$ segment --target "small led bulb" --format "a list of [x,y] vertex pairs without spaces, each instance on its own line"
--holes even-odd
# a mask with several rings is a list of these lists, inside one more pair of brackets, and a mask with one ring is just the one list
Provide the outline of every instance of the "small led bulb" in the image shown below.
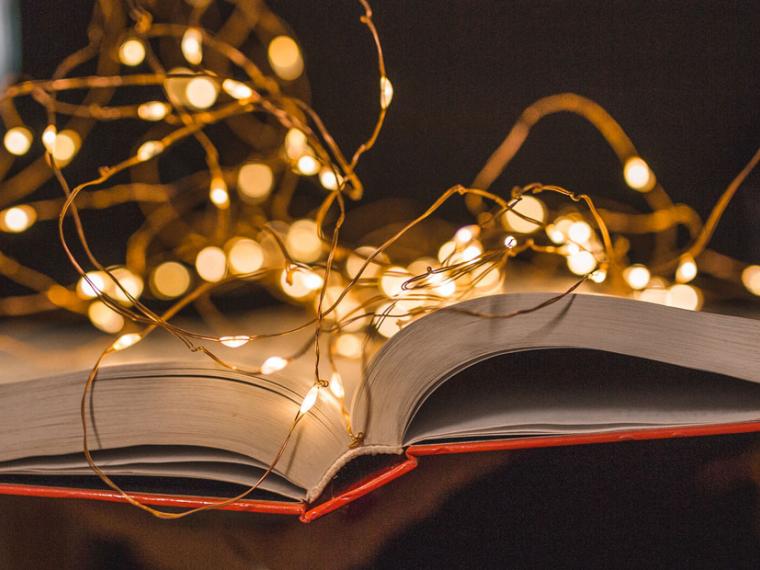
[[624,165],[624,178],[629,187],[640,192],[649,192],[654,187],[655,181],[654,175],[646,162],[637,155],[628,159]]
[[313,385],[310,389],[305,396],[300,408],[299,413],[301,415],[305,414],[314,407],[315,403],[316,403],[319,391],[319,385]]
[[265,360],[261,366],[261,372],[266,375],[279,371],[283,369],[287,366],[288,362],[285,358],[278,356],[270,356]]
[[145,47],[141,41],[135,38],[131,38],[122,43],[119,49],[119,59],[124,65],[131,66],[137,66],[144,60],[146,53]]
[[337,372],[333,372],[330,379],[329,386],[330,391],[336,398],[341,399],[344,397],[345,393],[341,375]]
[[13,127],[5,133],[3,141],[5,147],[8,152],[16,156],[21,156],[27,153],[31,146],[33,138],[33,136],[30,130],[24,127]]
[[124,334],[117,338],[111,346],[111,350],[116,351],[120,351],[130,347],[134,345],[139,342],[142,338],[140,334],[136,333],[128,333]]
[[250,98],[253,94],[253,90],[247,85],[239,81],[231,79],[227,79],[222,82],[222,89],[231,97],[238,100]]
[[201,63],[203,57],[202,46],[202,33],[196,28],[189,28],[184,34],[181,41],[181,50],[186,60],[193,65],[197,65]]
[[645,266],[641,264],[634,264],[624,269],[623,274],[624,279],[632,289],[639,290],[644,289],[649,283],[651,276],[649,269]]
[[391,103],[394,94],[394,90],[391,81],[385,76],[380,77],[380,104],[382,109],[387,109]]
[[229,193],[226,184],[222,178],[214,178],[211,183],[209,194],[210,201],[216,206],[221,209],[226,209],[229,205]]
[[246,335],[237,335],[235,336],[226,336],[220,337],[219,341],[225,346],[232,348],[237,348],[243,346],[248,343],[252,339]]
[[164,151],[164,146],[162,142],[155,140],[150,140],[143,143],[137,150],[137,158],[141,161],[147,161]]
[[139,105],[137,109],[137,114],[139,118],[148,121],[159,121],[166,117],[170,109],[168,104],[160,101],[149,101]]
[[696,276],[698,272],[697,264],[692,256],[687,254],[681,257],[675,276],[678,283],[687,283],[693,280]]

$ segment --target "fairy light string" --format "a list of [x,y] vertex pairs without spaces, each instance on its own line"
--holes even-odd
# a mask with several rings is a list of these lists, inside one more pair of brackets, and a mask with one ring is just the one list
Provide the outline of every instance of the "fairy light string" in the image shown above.
[[[275,470],[299,424],[321,398],[331,399],[345,429],[347,447],[361,445],[364,427],[352,425],[340,369],[342,359],[359,360],[364,370],[375,347],[413,320],[437,310],[463,312],[481,318],[505,319],[542,309],[582,287],[693,309],[699,308],[701,291],[691,283],[700,272],[743,284],[749,293],[760,295],[760,266],[744,264],[708,249],[709,241],[733,197],[760,160],[760,149],[725,190],[704,224],[692,207],[673,202],[621,126],[597,103],[569,92],[540,99],[525,110],[470,186],[449,187],[423,212],[374,245],[348,244],[341,235],[350,214],[346,200],[359,201],[366,192],[356,167],[378,141],[395,96],[372,9],[367,0],[359,0],[360,20],[375,48],[378,85],[375,125],[353,152],[345,153],[306,98],[303,57],[296,41],[264,4],[238,1],[224,19],[213,10],[214,2],[172,3],[149,10],[137,0],[100,0],[95,7],[86,46],[63,59],[49,79],[21,81],[0,95],[0,116],[5,126],[0,169],[0,231],[19,240],[30,227],[56,220],[59,241],[79,280],[66,284],[0,251],[0,274],[29,292],[0,299],[0,314],[9,316],[61,309],[86,316],[99,329],[116,335],[96,361],[85,384],[81,402],[84,454],[94,473],[130,503],[160,518],[179,518],[201,510],[220,507],[248,496]],[[142,342],[158,328],[168,332],[190,351],[260,383],[299,358],[313,358],[313,377],[278,449],[259,480],[242,494],[198,509],[168,513],[143,504],[118,485],[97,464],[90,450],[87,417],[93,414],[89,396],[107,357]],[[536,183],[490,191],[540,120],[561,111],[577,114],[597,129],[617,155],[626,185],[643,195],[652,212],[632,213],[597,207],[592,197],[552,184]],[[563,260],[573,283],[546,302],[525,311],[502,315],[469,312],[455,305],[458,301],[503,290],[511,263],[519,257],[538,267],[548,258]],[[281,330],[237,330],[215,306],[211,294],[261,286],[311,310],[312,315],[296,326]],[[136,204],[144,218],[127,240],[123,264],[107,264],[96,256],[85,225],[88,214]],[[117,147],[118,155],[91,179],[70,184],[69,164],[86,151],[89,136],[124,120],[144,126],[143,135]],[[436,215],[445,202],[461,198],[475,219],[433,250],[410,262],[394,249]],[[245,351],[263,339],[305,333],[310,337],[286,354],[271,354],[254,368],[223,357],[216,347]],[[162,167],[192,147],[202,153],[202,167],[169,180]],[[631,264],[629,235],[654,235],[649,261]],[[192,304],[214,332],[179,327],[172,319]],[[44,121],[25,124],[16,104],[39,104]],[[292,206],[299,197],[319,203],[308,217],[294,219]],[[63,192],[63,198],[38,197],[36,192],[52,177]],[[679,248],[676,229],[686,227],[691,244]],[[226,139],[213,134],[221,126],[233,133]],[[167,310],[154,309],[154,301],[172,303]],[[355,389],[366,396],[370,388],[362,381]],[[32,161],[29,154],[41,145],[44,152]],[[78,77],[77,69],[95,69]]]

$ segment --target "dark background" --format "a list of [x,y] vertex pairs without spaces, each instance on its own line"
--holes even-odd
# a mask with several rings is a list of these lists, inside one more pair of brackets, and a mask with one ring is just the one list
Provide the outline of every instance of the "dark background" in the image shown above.
[[[412,198],[425,205],[453,183],[469,183],[524,107],[541,96],[571,90],[600,102],[623,126],[675,201],[691,203],[704,217],[725,186],[744,165],[760,143],[760,10],[756,2],[704,1],[423,1],[381,0],[374,7],[396,96],[378,147],[364,159],[359,171],[366,185],[366,201],[390,197]],[[584,566],[756,567],[758,560],[756,493],[747,483],[717,494],[703,493],[696,483],[716,458],[737,456],[758,440],[755,436],[527,452],[496,472],[456,493],[429,517],[389,543],[376,562],[387,567],[495,566],[499,567]],[[343,148],[352,150],[371,130],[377,98],[377,80],[373,47],[358,19],[361,10],[355,2],[278,0],[269,5],[292,26],[304,50],[313,103]],[[579,119],[569,115],[552,117],[541,123],[496,187],[501,190],[538,180],[644,207],[643,199],[625,187],[617,160],[593,129]],[[82,45],[91,4],[82,0],[23,0],[22,5],[23,69],[34,77],[45,77],[62,55]],[[736,197],[713,241],[714,248],[749,262],[760,263],[760,175],[755,173]],[[131,566],[129,545],[107,543],[94,550],[102,566]],[[460,202],[445,210],[453,221],[468,219]]]

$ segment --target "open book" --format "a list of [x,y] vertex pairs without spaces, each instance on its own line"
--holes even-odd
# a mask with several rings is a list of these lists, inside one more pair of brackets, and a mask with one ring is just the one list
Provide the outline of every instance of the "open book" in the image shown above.
[[[353,448],[335,401],[326,393],[299,424],[274,472],[261,487],[267,501],[242,501],[239,509],[266,510],[276,494],[284,503],[279,512],[305,513],[341,469],[358,456],[385,454],[419,455],[455,450],[500,449],[592,441],[760,430],[760,320],[686,311],[643,302],[593,295],[571,295],[533,312],[506,319],[476,317],[472,312],[499,315],[533,307],[552,296],[535,293],[497,295],[471,300],[421,318],[397,333],[374,355],[363,375],[358,364],[339,360],[352,425],[365,433],[362,444]],[[177,361],[163,342],[145,342],[118,355],[123,361],[104,367],[93,390],[90,441],[96,461],[113,477],[127,476],[133,489],[153,479],[177,482],[170,492],[178,497],[189,494],[183,481],[202,480],[247,486],[256,481],[276,453],[313,379],[310,359],[259,380],[220,368],[193,355]],[[5,363],[0,374],[0,491],[60,496],[91,496],[115,500],[119,497],[97,489],[66,491],[68,479],[80,486],[91,473],[83,457],[79,403],[89,361],[78,362],[75,349],[66,363],[57,364],[58,372],[37,378],[31,363]],[[412,458],[385,470],[375,484],[409,470]],[[260,363],[275,346],[253,343],[249,358]],[[74,340],[53,330],[50,335],[61,349]],[[165,497],[153,504],[201,505],[202,499],[173,502]],[[39,338],[39,331],[17,330],[16,335]],[[338,505],[373,486],[363,486]]]

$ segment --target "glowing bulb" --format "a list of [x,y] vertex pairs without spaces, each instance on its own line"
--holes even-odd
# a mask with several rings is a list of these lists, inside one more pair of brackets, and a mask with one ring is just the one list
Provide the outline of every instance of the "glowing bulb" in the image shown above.
[[310,176],[315,174],[319,171],[320,167],[319,162],[312,156],[308,154],[304,154],[297,160],[296,167],[299,173],[305,176]]
[[504,246],[509,249],[513,248],[517,245],[517,241],[515,237],[511,235],[507,235],[504,239]]
[[405,323],[410,317],[409,312],[414,309],[416,305],[408,301],[403,300],[386,303],[376,309],[373,324],[379,334],[387,338],[391,337],[401,330]]
[[382,109],[387,109],[391,103],[393,97],[394,91],[392,84],[386,76],[382,76],[380,79],[380,104]]
[[196,109],[205,109],[211,107],[216,101],[218,93],[218,88],[216,83],[207,77],[196,77],[189,80],[185,88],[185,96],[189,104]]
[[181,50],[186,60],[193,65],[197,65],[201,63],[203,57],[202,46],[202,35],[199,29],[195,28],[189,28],[184,34],[181,41]]
[[252,273],[258,270],[263,266],[264,260],[264,253],[261,245],[252,239],[244,238],[240,238],[233,241],[231,246],[228,251],[228,261],[231,271],[235,274],[243,274]]
[[182,264],[172,261],[161,263],[154,271],[151,280],[151,286],[155,293],[164,298],[175,298],[180,296],[186,292],[191,283],[191,277],[190,273]]
[[665,305],[668,304],[669,296],[668,290],[662,287],[649,287],[639,292],[638,299],[643,301]]
[[122,43],[118,53],[121,63],[128,66],[137,66],[144,60],[146,53],[145,46],[139,39],[131,38]]
[[36,220],[37,215],[35,209],[28,205],[22,205],[9,208],[0,212],[0,229],[10,233],[19,233],[28,229]]
[[238,190],[242,195],[255,201],[259,201],[265,199],[271,191],[274,180],[272,169],[268,165],[261,163],[249,163],[242,166],[239,171],[237,185]]
[[284,142],[285,150],[288,157],[292,159],[297,159],[305,153],[308,147],[307,142],[307,136],[300,130],[296,128],[290,128],[286,134]]
[[592,230],[589,224],[584,221],[576,221],[571,223],[568,229],[568,237],[574,242],[578,244],[586,244],[592,235]]
[[640,192],[648,192],[654,187],[655,179],[654,175],[645,161],[637,156],[635,156],[628,159],[624,165],[624,178],[629,187]]
[[136,333],[128,333],[122,335],[115,340],[111,346],[111,351],[120,351],[130,347],[134,345],[139,342],[142,338],[140,334]]
[[678,283],[687,283],[691,281],[696,277],[698,270],[696,263],[693,257],[689,255],[684,255],[680,260],[675,276]]
[[437,256],[440,263],[449,263],[451,256],[456,252],[456,245],[454,241],[447,241],[439,248]]
[[117,313],[104,303],[100,301],[96,301],[91,303],[88,309],[88,316],[93,325],[105,332],[110,333],[115,333],[122,329],[124,325],[124,319],[121,314]]
[[568,267],[571,272],[577,275],[586,275],[593,271],[597,264],[596,260],[592,253],[585,250],[581,250],[568,256],[566,261]]
[[318,235],[318,230],[317,225],[313,220],[303,219],[295,222],[291,225],[285,239],[285,243],[288,253],[296,260],[308,263],[314,262],[320,258],[322,254],[323,246],[322,242]]
[[598,269],[590,275],[590,279],[595,283],[599,284],[603,283],[606,279],[607,273],[606,269]]
[[641,264],[634,264],[623,270],[623,278],[631,288],[637,290],[644,289],[649,283],[651,276],[650,272],[647,267]]
[[81,277],[77,284],[76,290],[79,297],[83,299],[92,299],[96,297],[101,293],[106,292],[106,281],[107,275],[104,273],[99,271],[97,272],[87,272],[86,274],[87,280],[85,277]]
[[313,385],[307,393],[300,407],[299,412],[301,415],[305,414],[312,409],[316,402],[319,392],[319,385]]
[[284,270],[281,275],[280,284],[284,292],[288,295],[294,298],[302,298],[307,296],[321,288],[324,283],[323,277],[312,271],[302,269],[300,268],[292,267],[288,270]]
[[342,180],[338,178],[332,168],[328,167],[323,167],[319,174],[319,178],[320,182],[325,189],[330,190],[337,190]]
[[667,305],[687,310],[700,310],[702,303],[702,296],[699,290],[691,285],[683,284],[675,284],[668,289],[668,294]]
[[357,359],[361,357],[363,344],[361,338],[357,334],[346,333],[338,336],[335,342],[335,347],[336,353],[340,356],[351,359]]
[[565,237],[563,233],[556,225],[552,224],[548,224],[546,227],[546,233],[549,238],[553,243],[557,244],[561,244],[565,242]]
[[281,78],[285,80],[293,80],[300,76],[303,71],[304,64],[299,47],[293,39],[287,36],[281,35],[273,39],[268,46],[268,59],[271,66],[275,73]]
[[138,159],[143,162],[151,159],[164,151],[164,146],[162,142],[154,140],[150,140],[143,143],[138,149],[136,154]]
[[482,253],[482,246],[479,244],[473,244],[466,247],[461,253],[461,259],[466,262],[472,261],[479,257]]
[[345,395],[345,390],[343,384],[341,375],[337,372],[333,372],[330,379],[329,388],[330,392],[338,399],[343,399]]
[[[111,271],[112,274],[130,296],[134,299],[138,299],[143,292],[144,284],[142,278],[124,267],[120,267]],[[113,295],[115,299],[124,304],[131,305],[133,301],[126,295],[124,291],[114,283],[112,283]]]
[[222,82],[222,89],[231,97],[238,100],[250,98],[253,94],[253,90],[247,85],[239,81],[231,79],[227,79]]
[[454,240],[457,244],[462,245],[466,245],[478,236],[480,232],[480,227],[473,225],[465,226],[461,228],[455,233]]
[[52,153],[54,149],[57,135],[57,128],[51,124],[46,127],[43,132],[41,137],[43,144],[47,151]]
[[31,131],[24,127],[13,127],[5,133],[3,141],[5,147],[8,152],[17,156],[21,156],[27,153],[31,146],[33,139]]
[[73,158],[78,151],[81,145],[81,138],[77,132],[72,130],[67,129],[60,132],[56,135],[54,143],[50,151],[56,162],[62,165],[68,164]]
[[402,284],[412,277],[403,267],[394,266],[387,269],[380,280],[380,287],[384,294],[389,297],[395,297],[403,292]]
[[279,371],[283,369],[287,366],[288,362],[285,358],[278,356],[270,356],[265,360],[261,366],[261,372],[266,375]]
[[449,297],[453,295],[456,291],[456,285],[455,281],[451,280],[447,280],[435,288],[435,293],[442,297]]
[[237,348],[243,346],[248,343],[252,339],[248,336],[244,335],[237,335],[235,336],[224,336],[219,339],[222,344],[230,348]]
[[170,109],[169,104],[159,101],[149,101],[138,106],[137,111],[138,118],[148,121],[159,121],[166,117]]
[[[374,253],[376,248],[369,246],[361,246],[349,255],[346,262],[346,273],[352,279],[356,277],[367,258]],[[361,274],[361,279],[372,279],[377,277],[382,270],[382,264],[389,264],[389,259],[384,253],[380,253],[370,262]]]
[[[515,203],[512,208],[505,213],[502,218],[505,226],[515,232],[524,234],[528,234],[537,230],[545,220],[546,212],[545,208],[542,202],[533,196],[524,195],[519,202]],[[524,218],[531,218],[529,220]]]
[[[349,332],[355,332],[360,330],[369,322],[369,317],[361,318],[356,318],[365,313],[358,299],[354,295],[352,291],[344,296],[333,310],[325,315],[325,318],[333,322],[340,322],[342,330]],[[338,285],[328,287],[325,291],[322,309],[325,311],[335,305],[343,292],[343,287]],[[315,311],[320,301],[318,298],[314,300]],[[345,319],[351,319],[350,322],[342,322]]]
[[214,178],[211,183],[209,194],[210,201],[216,206],[221,209],[226,209],[229,205],[229,196],[226,184],[222,178]]
[[436,259],[428,257],[424,257],[414,261],[408,265],[407,269],[411,275],[415,276],[419,276],[428,273],[428,268],[435,269],[439,267],[439,263]]
[[742,282],[748,291],[754,295],[760,296],[760,265],[747,265],[742,272],[741,276]]
[[206,281],[211,282],[218,282],[224,278],[226,270],[226,256],[221,248],[214,246],[209,246],[202,249],[197,255],[195,262],[196,269],[200,277]]

